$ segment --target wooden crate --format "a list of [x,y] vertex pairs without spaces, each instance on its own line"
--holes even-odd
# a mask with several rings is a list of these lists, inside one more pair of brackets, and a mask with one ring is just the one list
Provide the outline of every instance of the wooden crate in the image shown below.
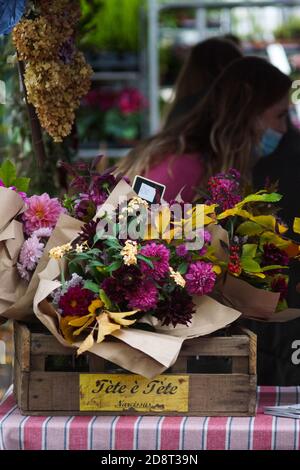
[[[84,354],[77,359],[73,349],[62,347],[48,331],[16,322],[14,327],[15,348],[14,389],[17,402],[22,414],[27,415],[134,415],[138,414],[149,415],[219,416],[254,416],[256,406],[256,336],[247,329],[228,329],[213,336],[208,336],[185,341],[177,361],[174,365],[164,376],[187,376],[189,385],[187,402],[188,408],[186,413],[159,411],[138,412],[133,409],[115,412],[111,411],[80,411],[80,391],[79,382],[81,373],[98,374],[131,374],[92,354]],[[204,368],[204,373],[198,373],[199,365]],[[213,366],[213,370],[206,371],[208,365]],[[190,372],[196,368],[197,372]]]

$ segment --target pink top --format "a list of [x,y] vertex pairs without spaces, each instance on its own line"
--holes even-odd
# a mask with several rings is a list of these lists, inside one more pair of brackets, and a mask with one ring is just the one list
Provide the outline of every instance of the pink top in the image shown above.
[[148,171],[144,176],[150,179],[165,185],[166,187],[164,198],[168,202],[174,199],[182,189],[181,195],[183,200],[188,203],[192,202],[196,194],[196,190],[200,183],[204,172],[204,164],[200,154],[185,154],[177,156],[171,154],[166,156],[163,160]]

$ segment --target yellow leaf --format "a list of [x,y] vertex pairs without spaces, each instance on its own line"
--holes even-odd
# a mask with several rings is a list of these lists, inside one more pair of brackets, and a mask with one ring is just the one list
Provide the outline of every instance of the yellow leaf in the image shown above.
[[113,332],[120,329],[122,327],[111,321],[108,313],[107,312],[103,312],[97,317],[98,327],[98,338],[104,338],[100,340],[101,343],[105,337],[105,336],[109,335]]
[[83,326],[90,317],[94,315],[91,314],[87,314],[87,315],[79,317],[67,317],[72,319],[68,323],[70,326],[79,327]]
[[126,317],[136,314],[138,311],[139,310],[133,310],[135,311],[125,312],[106,312],[108,313],[110,318],[120,325],[124,326],[128,326],[133,324],[137,321],[135,320],[125,320]]
[[73,334],[75,336],[76,336],[80,335],[82,331],[83,331],[87,328],[93,323],[95,319],[95,315],[92,315],[92,317],[88,319],[84,325],[80,328],[74,331]]
[[262,273],[259,273],[251,272],[251,276],[256,277],[263,279],[267,276],[266,275]]
[[218,275],[222,273],[222,270],[220,266],[216,265],[214,265],[213,268],[213,272],[214,272]]
[[94,315],[98,309],[102,308],[104,305],[103,301],[100,298],[96,298],[98,299],[93,300],[88,308],[90,314]]
[[251,217],[251,220],[257,223],[267,229],[273,231],[275,231],[276,221],[275,217],[271,215],[261,215],[259,216],[255,216]]
[[260,240],[260,244],[261,246],[265,244],[266,243],[272,243],[278,247],[279,248],[284,249],[288,249],[292,242],[284,239],[277,234],[269,231],[265,231],[261,236]]
[[79,355],[86,351],[87,351],[92,348],[93,344],[94,346],[94,341],[93,332],[87,336],[87,337],[81,344],[77,351],[77,355]]
[[69,321],[75,317],[69,316],[65,316],[67,317],[61,317],[60,322],[60,329],[63,336],[66,340],[67,342],[71,343],[71,344],[75,342],[76,340],[73,335],[73,331],[74,329],[73,327],[69,325]]
[[293,228],[294,232],[300,234],[300,218],[295,218],[294,221]]
[[227,210],[218,215],[217,218],[218,220],[222,220],[228,217],[233,216],[239,216],[246,219],[250,219],[252,218],[252,214],[245,210],[244,210],[237,206],[234,206],[236,207]]

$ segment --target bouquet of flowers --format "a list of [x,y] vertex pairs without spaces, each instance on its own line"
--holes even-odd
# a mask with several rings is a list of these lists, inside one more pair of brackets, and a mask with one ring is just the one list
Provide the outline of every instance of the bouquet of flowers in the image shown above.
[[[204,206],[204,225],[201,232],[196,220],[195,208],[191,207],[184,218],[173,213],[168,205],[162,205],[157,213],[152,211],[147,202],[137,196],[125,181],[121,180],[92,221],[85,223],[77,237],[68,243],[52,248],[49,253],[51,259],[44,273],[34,300],[34,310],[37,316],[63,344],[78,347],[78,353],[90,351],[112,360],[110,342],[104,341],[108,336],[122,341],[142,354],[153,358],[150,369],[156,373],[167,368],[162,349],[168,350],[168,367],[176,359],[183,340],[188,337],[208,334],[229,324],[239,317],[240,313],[219,304],[207,296],[213,291],[217,278],[221,274],[223,263],[215,257],[213,236],[208,229],[215,223],[212,217],[213,207]],[[138,366],[135,358],[134,364],[125,361],[127,369],[148,375],[142,363]],[[117,354],[118,346],[114,344],[113,362],[124,367],[124,358]],[[126,198],[126,205],[116,204],[118,194]],[[193,231],[199,244],[191,242]],[[183,238],[181,228],[185,228]]]
[[[23,319],[28,316],[32,316],[32,303],[39,281],[39,274],[46,266],[48,262],[48,252],[59,243],[64,244],[77,235],[84,221],[91,221],[97,210],[106,199],[117,181],[108,170],[105,174],[100,174],[96,171],[95,167],[99,160],[93,164],[77,163],[72,166],[64,165],[71,175],[70,194],[65,196],[63,202],[56,198],[52,198],[46,193],[29,197],[25,192],[20,193],[23,199],[23,213],[18,215],[18,222],[22,238],[19,243],[19,248],[15,265],[16,270],[14,284],[20,283],[20,277],[25,290],[22,295],[16,296],[4,313],[7,318]],[[10,185],[14,190],[13,181],[16,171],[12,163],[4,163],[10,169],[6,168],[6,174],[10,174]],[[23,179],[16,179],[19,184],[23,182],[22,189],[25,189]],[[27,189],[29,181],[27,181]]]
[[227,273],[222,292],[223,298],[247,315],[268,318],[276,311],[282,311],[287,308],[288,278],[288,264],[298,250],[294,243],[285,237],[287,228],[276,216],[276,204],[280,201],[282,196],[270,190],[264,190],[243,197],[240,185],[240,175],[236,170],[232,170],[227,174],[220,174],[213,177],[208,181],[209,198],[208,203],[216,204],[217,221],[228,233],[228,243],[221,243],[228,256]]
[[[197,250],[188,250],[185,244],[177,240],[172,242],[164,240],[144,240],[120,239],[122,217],[128,216],[128,225],[136,222],[135,212],[141,214],[148,206],[147,202],[137,196],[129,200],[128,204],[118,215],[118,220],[114,227],[114,235],[102,239],[103,232],[96,223],[85,224],[76,242],[54,248],[50,252],[50,258],[65,260],[71,277],[69,281],[62,283],[62,287],[54,293],[53,304],[60,316],[60,328],[65,338],[71,342],[75,342],[79,336],[88,334],[87,345],[93,345],[94,337],[97,331],[97,343],[101,342],[106,335],[125,326],[133,325],[147,313],[156,317],[162,325],[166,325],[189,324],[195,311],[193,296],[201,296],[211,293],[215,285],[217,274],[221,272],[220,266],[211,262],[211,252],[210,248],[211,236],[208,231],[204,231],[204,246]],[[80,352],[85,349],[85,341],[80,348]]]

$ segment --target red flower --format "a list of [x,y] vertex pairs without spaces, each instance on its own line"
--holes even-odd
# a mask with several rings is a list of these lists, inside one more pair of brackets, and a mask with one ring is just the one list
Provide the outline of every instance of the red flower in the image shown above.
[[70,287],[66,293],[62,295],[59,301],[59,307],[62,312],[62,316],[82,316],[88,314],[88,308],[90,304],[95,297],[95,295],[91,290],[85,289],[79,285],[75,285],[77,286]]

